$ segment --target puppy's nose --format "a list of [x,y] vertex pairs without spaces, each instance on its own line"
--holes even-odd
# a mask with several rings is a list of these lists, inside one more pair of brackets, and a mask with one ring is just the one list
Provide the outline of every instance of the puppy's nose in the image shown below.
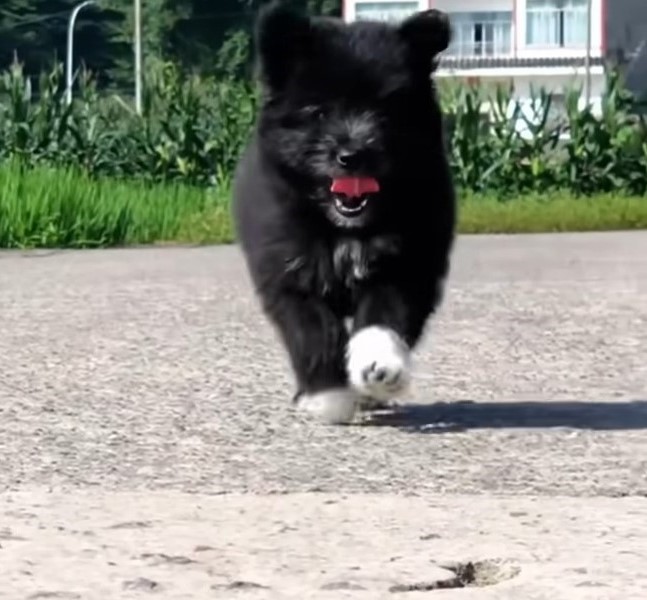
[[337,156],[337,163],[345,169],[351,170],[359,168],[366,165],[367,152],[360,150],[340,150]]

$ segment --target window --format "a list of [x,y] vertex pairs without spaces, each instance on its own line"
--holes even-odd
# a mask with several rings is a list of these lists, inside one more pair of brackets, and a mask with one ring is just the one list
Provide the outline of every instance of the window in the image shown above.
[[580,47],[586,45],[587,31],[587,0],[527,0],[527,14],[526,37],[528,46],[555,47]]
[[456,56],[480,56],[509,55],[512,50],[511,40],[512,20],[512,11],[501,11],[499,12],[461,12],[449,13],[453,32],[452,43],[445,54]]
[[396,1],[384,2],[356,1],[355,8],[356,20],[399,21],[409,16],[419,10],[419,1]]

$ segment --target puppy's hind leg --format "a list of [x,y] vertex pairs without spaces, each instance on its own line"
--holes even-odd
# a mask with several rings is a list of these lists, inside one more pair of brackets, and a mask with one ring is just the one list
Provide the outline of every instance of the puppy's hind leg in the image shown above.
[[293,399],[299,408],[306,411],[325,423],[334,424],[348,423],[352,421],[360,403],[360,397],[355,390],[349,387],[345,364],[345,350],[348,339],[348,334],[344,326],[343,320],[339,318],[318,298],[287,295],[281,297],[268,312],[276,325],[286,346],[297,381],[298,391]]

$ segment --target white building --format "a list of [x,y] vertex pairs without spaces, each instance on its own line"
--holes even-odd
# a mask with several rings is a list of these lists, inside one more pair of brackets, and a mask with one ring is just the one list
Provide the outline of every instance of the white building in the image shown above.
[[605,66],[607,58],[629,58],[647,35],[647,0],[591,0],[590,12],[587,0],[344,0],[343,15],[346,21],[365,19],[399,20],[418,10],[435,8],[447,13],[452,23],[453,39],[451,46],[443,55],[436,77],[456,77],[476,83],[512,83],[516,97],[522,101],[529,99],[531,85],[545,88],[555,94],[554,101],[558,103],[564,89],[574,84],[586,90],[586,60],[589,32],[586,19],[590,13],[590,48],[591,100],[595,108],[599,108],[600,98],[605,88]]

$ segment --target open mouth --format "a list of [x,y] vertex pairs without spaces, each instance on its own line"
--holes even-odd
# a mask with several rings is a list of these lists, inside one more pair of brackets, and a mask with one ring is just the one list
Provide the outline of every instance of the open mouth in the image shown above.
[[335,196],[334,201],[336,210],[344,216],[355,216],[362,212],[368,204],[369,198],[367,194],[359,197]]
[[357,216],[362,213],[369,204],[370,196],[379,192],[380,188],[379,182],[375,179],[370,177],[346,177],[333,179],[330,190],[334,195],[334,201],[336,210],[344,217],[352,217]]

